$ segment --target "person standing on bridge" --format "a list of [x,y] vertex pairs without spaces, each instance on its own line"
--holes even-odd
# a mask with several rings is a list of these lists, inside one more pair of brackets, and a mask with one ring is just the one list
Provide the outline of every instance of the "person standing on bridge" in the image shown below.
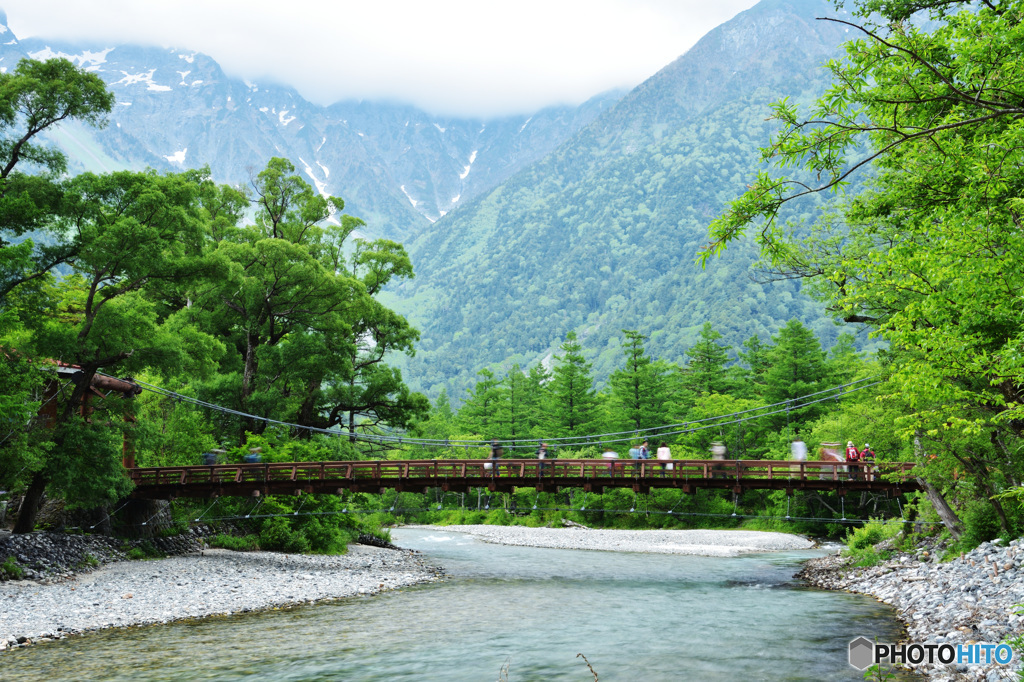
[[490,456],[491,462],[491,473],[492,477],[500,477],[499,466],[499,461],[502,455],[502,449],[497,439],[493,439],[491,442]]
[[664,463],[665,461],[673,459],[672,458],[670,450],[666,442],[662,441],[656,452],[656,456],[658,460],[663,462],[661,465],[661,472],[660,476],[664,479],[666,470],[671,471],[674,466],[670,463]]
[[[808,457],[807,447],[805,443],[799,435],[795,435],[794,439],[791,443],[791,459],[797,462],[806,462]],[[790,471],[797,474],[801,473],[802,464],[790,465]]]
[[850,480],[859,480],[859,467],[857,463],[860,459],[860,453],[852,441],[849,440],[845,451],[845,459],[847,463]]
[[548,445],[540,441],[538,450],[536,452],[537,459],[540,461],[538,470],[539,472],[539,476],[545,475],[546,465],[545,461],[548,457]]
[[870,447],[868,443],[865,443],[859,454],[859,458],[862,464],[865,480],[869,481],[873,480],[872,470],[875,459],[875,453]]
[[725,469],[725,465],[721,463],[726,459],[727,449],[723,442],[718,441],[713,441],[710,448],[712,461],[720,462],[711,466],[713,478],[728,478]]
[[629,449],[628,453],[631,460],[634,460],[633,468],[634,472],[634,476],[639,470],[639,464],[638,460],[642,459],[642,454],[641,447],[634,446]]
[[614,474],[615,461],[619,457],[617,452],[609,445],[604,447],[602,455],[602,459],[608,461],[608,469],[612,476]]

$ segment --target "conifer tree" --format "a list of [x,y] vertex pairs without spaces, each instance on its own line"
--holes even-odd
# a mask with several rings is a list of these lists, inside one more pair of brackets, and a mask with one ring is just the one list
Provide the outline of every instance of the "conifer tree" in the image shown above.
[[499,397],[499,383],[491,370],[484,368],[478,372],[479,379],[473,388],[469,397],[460,410],[456,419],[456,425],[465,432],[477,434],[486,438],[498,438],[491,433],[498,425],[494,417],[494,411]]
[[623,329],[622,331],[626,338],[621,344],[627,361],[625,367],[612,373],[609,379],[611,390],[610,401],[611,413],[611,421],[617,428],[637,430],[663,424],[665,396],[665,382],[663,376],[646,352],[644,342],[649,338],[636,331]]
[[596,424],[598,415],[598,400],[594,390],[590,363],[585,360],[579,343],[573,331],[566,334],[566,341],[559,347],[563,354],[557,358],[551,383],[551,389],[546,412],[546,425],[550,437],[578,436],[587,435]]
[[[826,387],[828,375],[828,368],[825,362],[825,353],[821,348],[819,341],[812,331],[796,319],[791,319],[773,339],[775,345],[770,354],[772,363],[765,375],[766,383],[766,400],[770,403],[781,402],[814,393]],[[821,404],[790,411],[788,420],[813,418],[822,413]],[[772,420],[776,426],[786,423],[788,415],[779,415]]]
[[721,393],[729,390],[730,384],[725,368],[728,358],[728,350],[717,342],[723,336],[713,329],[710,323],[706,321],[700,333],[700,340],[689,349],[686,354],[689,359],[688,364],[684,371],[684,385],[696,394],[703,395],[717,392]]
[[530,391],[530,381],[516,362],[505,377],[498,384],[493,412],[495,425],[491,436],[505,440],[520,441],[530,439],[532,435],[530,407],[527,396]]

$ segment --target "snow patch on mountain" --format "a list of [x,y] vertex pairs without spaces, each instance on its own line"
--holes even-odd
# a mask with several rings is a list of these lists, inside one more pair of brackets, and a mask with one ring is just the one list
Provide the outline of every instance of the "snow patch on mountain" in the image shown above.
[[439,125],[440,124],[434,123],[434,127],[436,128],[442,133],[446,132],[446,128]]
[[325,166],[321,163],[318,161],[316,161],[317,164],[323,172],[325,177],[325,179],[329,179],[330,172],[329,168]]
[[145,73],[130,74],[125,71],[120,71],[125,77],[111,84],[112,86],[121,85],[129,86],[139,84],[147,84],[147,90],[157,92],[172,90],[171,86],[161,85],[153,81],[153,76],[156,69],[154,68]]
[[461,193],[451,199],[450,203],[454,204],[458,202],[461,197]]
[[530,116],[522,125],[519,129],[518,132],[522,132],[532,120],[533,116]]
[[[330,196],[329,195],[326,190],[326,182],[318,180],[311,166],[300,156],[299,160],[302,164],[306,173],[311,179],[316,187],[320,195],[324,197]],[[317,165],[324,168],[317,160]]]
[[321,142],[319,146],[317,147],[316,152],[319,152],[320,150],[326,142],[327,138],[323,137]]
[[411,205],[415,208],[421,203],[416,200],[408,193],[404,184],[400,186],[401,191],[405,194],[406,198],[410,201]]
[[184,54],[178,54],[179,59],[184,59],[187,63],[192,64],[197,53],[193,51],[193,53],[188,55]]
[[279,122],[286,127],[291,121],[293,121],[297,118],[294,116],[288,116],[289,110],[283,109],[278,115]]
[[53,58],[63,58],[68,60],[80,67],[88,71],[92,71],[99,70],[100,65],[106,63],[106,56],[116,48],[112,47],[96,52],[85,50],[79,54],[72,54],[61,52],[55,52],[48,46],[43,49],[33,53],[29,53],[29,57],[33,59],[43,61]]
[[180,81],[179,85],[188,85],[185,81],[186,76],[190,74],[192,72],[189,70],[187,71],[177,71],[181,78],[181,83]]
[[184,163],[187,150],[187,147],[183,149],[175,152],[171,155],[164,156],[167,161],[171,163],[182,164]]
[[466,178],[470,172],[473,164],[477,158],[478,150],[474,150],[471,154],[469,160],[469,164],[464,167],[464,171],[459,176],[460,180]]

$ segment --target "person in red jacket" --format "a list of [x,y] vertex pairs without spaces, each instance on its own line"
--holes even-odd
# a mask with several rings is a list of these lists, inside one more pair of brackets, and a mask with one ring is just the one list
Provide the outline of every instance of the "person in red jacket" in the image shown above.
[[873,481],[872,466],[875,460],[875,453],[870,447],[868,443],[865,443],[859,454],[859,460],[861,461],[865,476],[865,480]]
[[860,458],[860,453],[852,441],[848,441],[845,453],[845,459],[847,463],[850,480],[858,480],[860,467],[856,465]]

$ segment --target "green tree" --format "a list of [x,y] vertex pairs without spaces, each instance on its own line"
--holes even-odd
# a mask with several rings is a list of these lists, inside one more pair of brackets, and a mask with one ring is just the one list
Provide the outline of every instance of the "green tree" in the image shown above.
[[[792,319],[773,338],[774,346],[771,351],[771,365],[765,375],[766,386],[765,399],[769,404],[792,400],[824,389],[828,373],[824,353],[816,336],[798,320]],[[773,423],[780,425],[796,420],[811,420],[824,409],[817,404],[787,411],[787,415],[778,415],[772,418]]]
[[610,392],[611,423],[623,430],[637,430],[665,424],[665,381],[658,365],[647,355],[644,345],[649,338],[636,331],[622,329],[625,336],[622,346],[626,359],[625,367],[612,373],[609,378]]
[[582,354],[582,347],[577,340],[575,332],[568,332],[564,343],[560,345],[561,355],[557,356],[554,366],[545,418],[545,426],[549,437],[563,437],[588,435],[595,426],[598,418],[598,401],[590,372],[591,365]]
[[67,183],[58,217],[62,229],[73,232],[79,245],[70,273],[58,282],[51,279],[34,301],[37,308],[30,320],[32,336],[26,339],[23,351],[42,358],[57,358],[79,369],[68,389],[55,396],[56,410],[47,458],[37,461],[16,528],[20,532],[32,531],[39,499],[47,486],[71,504],[94,505],[114,500],[129,488],[121,466],[121,430],[134,409],[131,405],[109,409],[119,417],[108,420],[91,418],[85,406],[97,373],[134,373],[145,370],[172,371],[185,362],[196,362],[212,345],[190,343],[203,335],[176,333],[171,311],[162,299],[169,287],[187,287],[190,281],[212,275],[217,265],[202,251],[203,227],[196,184],[186,175],[125,172],[101,176],[82,174]]
[[[405,428],[413,417],[425,413],[429,406],[425,397],[408,389],[397,369],[384,363],[390,352],[411,353],[418,334],[403,317],[383,306],[376,298],[391,280],[412,277],[412,266],[402,246],[387,240],[346,242],[354,230],[364,223],[355,217],[341,216],[340,225],[325,222],[345,205],[339,197],[322,197],[294,173],[292,163],[275,157],[252,181],[257,209],[253,227],[231,227],[235,198],[222,193],[204,193],[204,208],[218,209],[223,222],[212,227],[216,256],[230,264],[219,282],[205,282],[192,293],[196,304],[188,309],[196,323],[215,332],[232,351],[223,360],[221,375],[204,389],[212,399],[258,417],[293,422],[301,426],[322,429],[344,426],[355,440],[356,430],[372,430],[383,424]],[[247,433],[262,434],[267,422],[247,417],[238,427],[238,442],[245,442]],[[297,437],[310,437],[309,430],[298,429]]]
[[[833,84],[805,118],[786,100],[774,108],[782,128],[761,156],[805,173],[794,178],[765,171],[711,228],[711,255],[739,237],[748,225],[758,222],[757,238],[767,265],[787,277],[802,277],[838,318],[865,324],[890,345],[888,394],[906,402],[908,414],[898,422],[906,431],[922,433],[919,451],[958,463],[985,496],[1021,478],[1020,439],[1024,432],[1024,370],[1017,351],[1024,336],[1021,320],[1024,255],[1021,188],[1024,184],[1024,57],[1016,47],[1024,40],[1024,3],[1017,0],[919,2],[908,0],[851,2],[855,22],[840,19],[861,37],[846,44],[847,58],[829,63]],[[862,192],[823,215],[808,237],[798,238],[778,219],[784,206],[803,195],[840,190],[868,165],[873,169]],[[909,21],[920,10],[931,22]]]
[[484,438],[498,438],[494,431],[500,426],[495,417],[495,409],[499,400],[500,390],[500,382],[491,370],[485,368],[476,373],[480,378],[473,387],[468,398],[463,404],[457,415],[456,424],[461,430],[476,434]]
[[746,365],[745,371],[740,373],[739,378],[740,392],[747,398],[763,397],[766,386],[765,376],[771,365],[771,347],[763,343],[758,336],[754,335],[743,342],[742,350],[738,354],[741,363]]
[[[38,135],[66,120],[74,120],[96,127],[103,127],[114,103],[114,95],[107,91],[101,78],[76,67],[66,59],[39,61],[24,59],[11,71],[0,74],[0,306],[6,295],[19,285],[39,279],[57,265],[67,262],[75,254],[77,244],[73,237],[62,232],[51,217],[60,207],[62,189],[59,177],[66,169],[66,159],[60,151],[50,146],[37,143]],[[24,173],[20,169],[26,164],[44,172],[38,174]],[[35,239],[29,238],[14,242],[34,230]]]
[[731,387],[726,368],[728,361],[728,350],[717,342],[723,337],[720,333],[713,329],[711,323],[707,322],[703,325],[698,340],[686,353],[689,360],[683,371],[683,386],[696,395],[705,395],[716,392],[724,393]]

